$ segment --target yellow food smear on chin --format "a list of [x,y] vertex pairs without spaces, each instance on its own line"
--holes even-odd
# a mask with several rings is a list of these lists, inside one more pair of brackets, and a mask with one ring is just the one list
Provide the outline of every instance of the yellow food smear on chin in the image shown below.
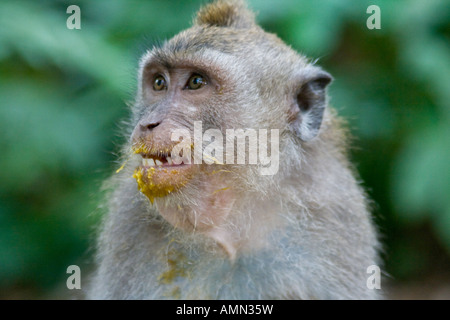
[[152,204],[154,203],[154,197],[162,197],[166,196],[175,190],[173,185],[163,184],[155,184],[153,181],[153,176],[155,172],[155,168],[152,167],[147,170],[147,176],[145,180],[143,179],[144,175],[144,170],[140,168],[135,169],[133,176],[137,182],[139,191],[145,195],[149,199]]

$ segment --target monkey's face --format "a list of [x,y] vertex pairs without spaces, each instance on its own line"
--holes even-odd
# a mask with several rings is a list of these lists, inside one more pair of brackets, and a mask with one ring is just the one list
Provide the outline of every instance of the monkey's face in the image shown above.
[[[202,193],[207,192],[212,193],[216,190],[227,186],[206,185],[213,180],[212,176],[217,169],[214,165],[204,163],[203,154],[204,142],[202,138],[205,130],[210,129],[226,129],[225,125],[231,121],[222,108],[231,100],[225,96],[224,85],[226,81],[224,73],[220,74],[219,70],[212,68],[213,64],[205,59],[199,59],[199,54],[186,55],[182,57],[169,56],[165,48],[158,48],[147,54],[142,60],[139,90],[135,113],[136,123],[131,139],[133,152],[138,156],[140,162],[134,173],[140,191],[148,197],[153,204],[154,198],[166,198],[167,196],[180,195],[179,191],[188,185],[188,189],[194,189]],[[185,196],[190,192],[181,192]]]
[[151,61],[146,64],[142,77],[142,106],[140,118],[134,130],[132,137],[132,145],[134,153],[141,156],[141,164],[136,168],[134,176],[137,180],[140,191],[146,195],[153,202],[154,197],[163,197],[182,188],[201,169],[193,163],[193,158],[190,153],[193,148],[193,142],[190,138],[193,120],[200,120],[201,104],[207,101],[213,90],[211,80],[192,68],[185,67],[169,69],[158,63]]

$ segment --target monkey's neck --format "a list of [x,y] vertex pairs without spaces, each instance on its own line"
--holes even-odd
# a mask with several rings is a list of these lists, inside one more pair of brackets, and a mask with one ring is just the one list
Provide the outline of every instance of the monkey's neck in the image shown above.
[[252,252],[256,249],[262,249],[270,244],[268,235],[273,228],[281,224],[281,217],[280,213],[281,207],[280,201],[275,201],[271,199],[256,201],[254,197],[243,199],[238,198],[232,189],[221,189],[220,192],[213,192],[196,200],[194,204],[168,204],[162,199],[155,201],[160,215],[175,228],[191,235],[196,234],[200,237],[207,237],[213,240],[216,244],[228,257],[233,262],[241,252]]
[[240,241],[239,233],[234,223],[231,223],[234,209],[235,209],[236,195],[232,188],[223,183],[225,181],[218,176],[208,177],[208,182],[201,185],[206,186],[188,201],[172,202],[162,198],[156,200],[156,205],[161,216],[174,227],[189,233],[194,233],[211,238],[221,247],[232,260],[235,258],[239,245]]

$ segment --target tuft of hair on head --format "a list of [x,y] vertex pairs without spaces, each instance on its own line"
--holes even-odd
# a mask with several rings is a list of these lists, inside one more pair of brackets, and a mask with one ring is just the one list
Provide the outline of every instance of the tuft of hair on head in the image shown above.
[[249,28],[255,24],[255,16],[253,12],[249,10],[243,0],[216,0],[200,9],[194,21],[195,24],[200,25],[222,27],[245,28]]

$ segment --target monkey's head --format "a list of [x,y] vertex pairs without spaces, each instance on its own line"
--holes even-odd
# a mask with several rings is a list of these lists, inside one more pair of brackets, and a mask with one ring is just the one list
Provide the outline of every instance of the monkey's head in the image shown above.
[[[165,43],[147,52],[141,59],[137,97],[134,109],[134,130],[131,137],[132,148],[139,162],[134,175],[137,180],[140,191],[157,204],[159,210],[166,219],[175,226],[214,234],[215,239],[224,237],[221,226],[227,221],[234,203],[239,200],[241,194],[255,188],[260,175],[261,163],[250,164],[253,151],[260,160],[261,152],[261,141],[264,137],[271,151],[263,150],[265,155],[279,151],[281,166],[290,161],[298,161],[302,144],[312,142],[319,132],[326,105],[325,87],[331,82],[331,76],[294,51],[274,35],[265,32],[256,23],[253,14],[239,1],[218,1],[203,8],[199,11],[192,27],[183,31]],[[249,134],[245,154],[245,165],[239,163],[238,132],[239,128]],[[257,142],[254,146],[248,130],[255,130]],[[266,181],[277,181],[277,169],[271,177],[266,177]],[[270,137],[279,137],[279,144],[270,144]],[[233,151],[225,144],[231,141]],[[230,130],[234,130],[235,136],[229,137]]]

